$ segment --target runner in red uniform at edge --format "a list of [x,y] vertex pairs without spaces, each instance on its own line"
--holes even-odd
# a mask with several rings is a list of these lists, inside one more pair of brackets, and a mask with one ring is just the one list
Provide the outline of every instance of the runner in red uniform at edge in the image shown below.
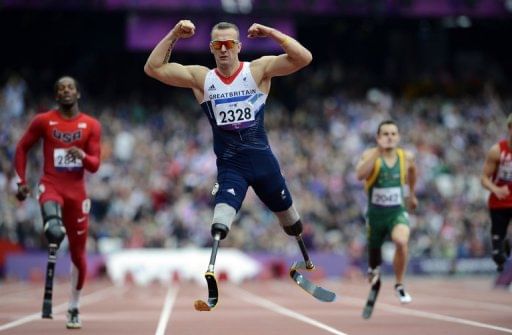
[[492,257],[497,266],[497,271],[502,272],[507,259],[510,255],[510,242],[507,238],[507,232],[510,220],[512,219],[512,113],[507,118],[506,122],[508,130],[508,137],[494,144],[487,153],[481,177],[481,184],[490,192],[488,204],[491,221]]
[[81,112],[78,105],[80,94],[77,81],[73,77],[63,76],[55,84],[55,97],[58,104],[58,108],[35,116],[17,145],[15,155],[15,168],[19,179],[16,197],[22,202],[29,194],[30,189],[26,182],[26,171],[27,155],[32,146],[41,139],[43,140],[44,172],[40,180],[37,196],[41,207],[45,235],[49,244],[53,243],[58,248],[67,233],[71,259],[73,265],[71,271],[71,292],[68,308],[67,328],[82,328],[79,316],[79,298],[86,274],[86,244],[88,233],[88,217],[91,203],[86,194],[84,179],[84,170],[95,173],[100,166],[100,145],[101,127],[98,120]]

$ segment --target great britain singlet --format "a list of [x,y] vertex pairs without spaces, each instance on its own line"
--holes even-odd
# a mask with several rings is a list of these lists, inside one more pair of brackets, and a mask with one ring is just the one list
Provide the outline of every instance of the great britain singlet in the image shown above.
[[267,136],[264,129],[264,111],[267,94],[260,91],[250,71],[250,66],[248,62],[241,62],[239,70],[232,76],[227,78],[223,77],[214,69],[207,73],[204,84],[204,99],[201,106],[211,125],[213,133],[214,151],[219,160],[229,160],[242,151],[249,150],[270,150]]
[[489,208],[508,208],[512,207],[512,151],[508,144],[507,140],[503,140],[499,142],[500,157],[498,166],[492,178],[493,183],[499,186],[507,185],[511,191],[511,193],[506,198],[501,200],[496,197],[494,193],[490,193],[488,202]]

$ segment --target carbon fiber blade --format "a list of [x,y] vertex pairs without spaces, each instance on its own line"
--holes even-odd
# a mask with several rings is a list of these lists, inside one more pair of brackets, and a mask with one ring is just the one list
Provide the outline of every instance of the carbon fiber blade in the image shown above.
[[307,268],[305,262],[299,261],[301,262],[295,262],[290,269],[290,277],[303,289],[317,299],[323,302],[331,302],[335,300],[336,294],[315,284],[298,272],[297,269],[301,269],[312,270]]

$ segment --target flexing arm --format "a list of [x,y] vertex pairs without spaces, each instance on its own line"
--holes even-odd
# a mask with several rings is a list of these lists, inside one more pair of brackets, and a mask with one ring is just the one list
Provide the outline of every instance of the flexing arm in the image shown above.
[[414,154],[408,151],[405,151],[405,156],[407,167],[406,182],[409,188],[408,205],[408,209],[414,210],[417,208],[418,202],[415,192],[415,187],[417,179],[417,172]]
[[500,152],[498,144],[494,144],[488,152],[486,158],[481,176],[481,183],[484,188],[495,194],[498,199],[502,199],[506,197],[510,193],[508,187],[504,185],[500,187],[493,183],[491,179],[496,170],[498,166]]
[[374,168],[375,163],[381,154],[380,148],[376,147],[375,148],[371,148],[364,151],[356,166],[356,175],[359,180],[363,180],[367,179],[370,175]]
[[208,69],[205,67],[197,65],[185,66],[181,64],[173,62],[169,63],[171,53],[175,45],[180,38],[187,38],[192,37],[195,33],[195,26],[190,20],[181,20],[175,26],[155,47],[148,58],[144,68],[145,73],[149,76],[169,85],[173,86],[196,89],[202,91],[203,87],[204,77]]
[[248,38],[262,38],[267,37],[271,38],[282,47],[285,53],[277,56],[264,56],[252,62],[251,66],[257,82],[261,80],[271,78],[275,76],[283,76],[295,72],[309,64],[312,60],[312,53],[295,39],[273,28],[255,23],[248,29]]

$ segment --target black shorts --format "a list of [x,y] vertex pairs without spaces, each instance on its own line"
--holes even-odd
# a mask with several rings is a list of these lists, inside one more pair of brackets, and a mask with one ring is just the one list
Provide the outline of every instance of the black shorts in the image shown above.
[[225,203],[235,208],[237,212],[241,207],[249,186],[253,188],[256,194],[259,198],[271,211],[276,212],[287,210],[292,204],[292,198],[280,169],[279,163],[271,151],[263,151],[261,152],[253,152],[235,157],[232,162],[218,162],[218,173],[217,180],[219,187],[215,195],[215,204]]

